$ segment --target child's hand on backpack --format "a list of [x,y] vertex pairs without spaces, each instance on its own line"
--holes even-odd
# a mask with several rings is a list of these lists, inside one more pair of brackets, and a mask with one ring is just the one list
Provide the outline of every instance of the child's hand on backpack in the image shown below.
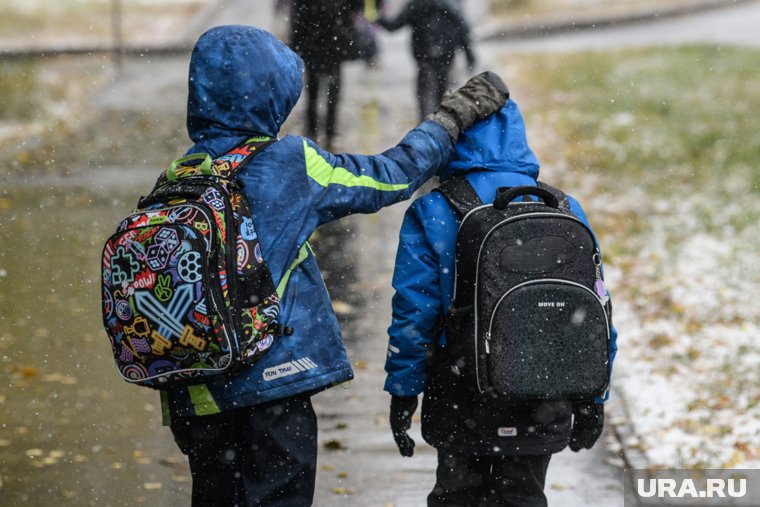
[[573,412],[574,420],[570,438],[570,447],[572,451],[577,452],[583,449],[591,449],[602,433],[604,424],[604,405],[592,402],[573,405]]
[[390,412],[390,424],[394,439],[401,455],[405,457],[412,457],[414,450],[415,442],[407,433],[411,426],[412,417],[418,405],[418,401],[417,396],[406,397],[393,395],[391,399]]

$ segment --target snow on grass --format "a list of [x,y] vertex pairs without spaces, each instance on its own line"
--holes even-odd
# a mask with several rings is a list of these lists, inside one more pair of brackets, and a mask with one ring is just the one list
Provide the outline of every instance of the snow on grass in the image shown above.
[[[615,301],[615,321],[621,333],[620,351],[616,369],[615,384],[625,399],[642,449],[653,465],[665,467],[720,467],[760,465],[760,449],[756,435],[760,432],[760,380],[758,376],[760,357],[756,340],[758,333],[758,306],[756,302],[760,285],[760,276],[753,264],[760,242],[727,232],[708,235],[695,226],[693,218],[702,201],[680,203],[683,212],[658,217],[659,228],[677,230],[684,240],[674,242],[668,234],[655,232],[638,238],[639,248],[633,267],[625,271],[614,266],[607,268],[609,286],[619,289]],[[759,207],[748,198],[747,206]],[[637,286],[634,290],[626,289],[632,284]]]
[[760,155],[760,119],[747,113],[760,107],[760,89],[747,89],[748,79],[758,79],[757,51],[701,46],[674,49],[531,57],[515,89],[531,90],[530,100],[521,102],[533,146],[543,163],[542,174],[546,182],[560,185],[581,200],[600,239],[608,284],[613,296],[615,325],[620,332],[613,384],[614,392],[625,399],[635,437],[626,445],[639,447],[653,467],[760,467],[760,261],[760,239],[756,224],[760,223],[760,196],[758,190]]

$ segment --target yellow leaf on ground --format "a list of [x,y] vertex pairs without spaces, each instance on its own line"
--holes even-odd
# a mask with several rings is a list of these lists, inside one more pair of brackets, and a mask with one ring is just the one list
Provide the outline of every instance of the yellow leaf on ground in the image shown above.
[[324,442],[323,445],[324,448],[330,450],[344,450],[348,448],[340,441],[336,439],[332,439]]

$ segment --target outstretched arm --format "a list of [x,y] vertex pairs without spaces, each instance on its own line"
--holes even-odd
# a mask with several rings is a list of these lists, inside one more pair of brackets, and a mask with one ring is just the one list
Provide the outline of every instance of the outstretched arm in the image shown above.
[[312,197],[312,206],[318,217],[318,224],[322,224],[352,213],[372,213],[386,206],[407,198],[426,181],[444,167],[447,162],[460,131],[500,109],[510,96],[506,86],[498,76],[488,71],[469,79],[461,88],[446,96],[436,111],[424,122],[407,134],[397,146],[375,156],[347,154],[335,155],[321,149],[309,140],[303,139],[303,154]]

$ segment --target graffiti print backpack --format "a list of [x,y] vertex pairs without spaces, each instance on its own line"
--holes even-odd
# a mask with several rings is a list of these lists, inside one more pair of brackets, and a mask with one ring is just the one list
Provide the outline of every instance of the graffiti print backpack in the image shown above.
[[104,323],[120,375],[129,383],[156,388],[166,388],[201,382],[210,376],[229,373],[260,358],[272,345],[278,334],[293,332],[278,325],[279,297],[263,257],[245,194],[234,176],[253,157],[274,140],[264,138],[252,138],[215,161],[206,154],[192,154],[175,161],[161,175],[150,194],[140,199],[136,209],[120,223],[116,233],[107,240],[102,255],[102,306]]
[[[438,188],[461,217],[457,240],[454,300],[445,320],[447,343],[454,374],[463,375],[471,391],[506,400],[525,401],[555,399],[590,399],[603,393],[608,386],[611,308],[602,275],[600,254],[592,231],[571,213],[567,196],[559,190],[541,183],[536,187],[499,188],[494,204],[483,204],[466,178],[453,178]],[[539,201],[527,198],[516,202],[516,198],[535,195]]]

